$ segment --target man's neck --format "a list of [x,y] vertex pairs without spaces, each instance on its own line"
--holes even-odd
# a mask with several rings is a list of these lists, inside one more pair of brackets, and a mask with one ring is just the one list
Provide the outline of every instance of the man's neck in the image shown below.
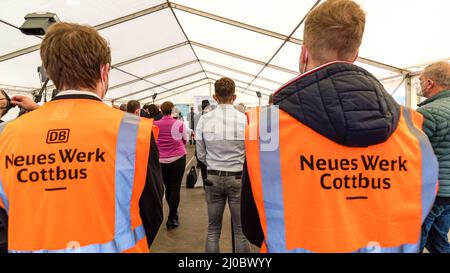
[[78,91],[89,92],[94,94],[100,98],[102,98],[102,94],[101,90],[95,89],[86,88],[82,87],[79,87],[75,88],[62,88],[64,89],[59,91],[59,92],[70,91]]
[[430,92],[427,97],[427,98],[431,98],[444,91],[449,90],[444,88],[438,87],[440,88],[436,88],[432,90],[430,90]]
[[89,91],[85,91],[79,90],[71,89],[69,90],[59,91],[57,95],[55,96],[59,97],[57,96],[74,95],[87,95],[96,97],[100,99],[101,101],[101,97],[95,92]]

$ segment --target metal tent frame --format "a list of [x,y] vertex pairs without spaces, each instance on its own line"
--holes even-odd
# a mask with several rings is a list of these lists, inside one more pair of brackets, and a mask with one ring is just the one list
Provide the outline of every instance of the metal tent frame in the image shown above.
[[[186,40],[182,42],[117,63],[110,66],[114,69],[130,76],[134,79],[111,86],[110,91],[143,81],[152,86],[108,99],[113,102],[120,102],[132,96],[145,95],[138,100],[144,101],[150,98],[155,94],[168,94],[164,97],[159,97],[157,101],[191,91],[209,84],[215,79],[211,76],[220,77],[226,75],[205,69],[203,65],[208,65],[221,70],[253,78],[251,81],[234,80],[239,86],[240,92],[256,97],[256,91],[262,91],[265,98],[277,88],[270,88],[254,84],[255,80],[260,80],[280,87],[283,83],[267,76],[261,76],[262,71],[267,67],[294,77],[298,75],[298,72],[285,67],[275,65],[271,62],[286,43],[292,43],[296,45],[302,45],[302,40],[293,37],[294,32],[300,27],[311,10],[322,1],[317,0],[288,36],[269,30],[182,5],[170,1],[96,25],[97,30],[105,29],[168,9],[170,10],[179,26]],[[180,11],[212,20],[228,25],[263,35],[283,41],[282,45],[273,54],[269,60],[258,60],[196,41],[190,40],[178,18],[175,10]],[[190,47],[196,59],[185,62],[142,76],[137,75],[128,71],[123,67],[158,55],[167,53],[183,47]],[[360,57],[356,60],[361,63],[379,68],[393,73],[394,74],[379,80],[405,79],[406,93],[406,105],[412,107],[417,100],[412,93],[413,85],[412,80],[419,73],[409,68],[401,68],[388,64],[365,58]],[[252,73],[220,64],[215,61],[197,57],[196,48],[199,48],[258,65],[263,67],[258,73]],[[201,70],[193,72],[166,82],[155,82],[152,78],[181,69],[194,64],[199,64]],[[0,56],[0,63],[9,60],[40,50],[38,44]],[[187,79],[197,74],[204,74],[205,78],[192,80],[169,89],[168,85]],[[18,27],[0,18],[0,23],[18,29]],[[191,86],[204,80],[209,83]],[[23,88],[23,92],[30,92],[31,88]],[[14,90],[20,91],[18,87]]]

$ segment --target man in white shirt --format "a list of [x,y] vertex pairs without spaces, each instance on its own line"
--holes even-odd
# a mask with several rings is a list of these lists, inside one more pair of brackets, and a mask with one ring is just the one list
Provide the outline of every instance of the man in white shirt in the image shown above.
[[244,141],[245,137],[246,115],[233,108],[233,103],[236,98],[234,81],[228,78],[223,78],[215,82],[215,94],[213,97],[219,104],[215,110],[205,114],[199,119],[196,131],[197,143],[196,141],[197,155],[199,160],[207,165],[208,177],[205,183],[206,197],[208,208],[208,232],[206,244],[206,252],[211,253],[219,253],[219,242],[222,225],[223,214],[227,197],[232,219],[236,245],[236,252],[241,253],[249,252],[249,244],[242,232],[240,214],[240,199],[242,170],[245,157],[245,150]]

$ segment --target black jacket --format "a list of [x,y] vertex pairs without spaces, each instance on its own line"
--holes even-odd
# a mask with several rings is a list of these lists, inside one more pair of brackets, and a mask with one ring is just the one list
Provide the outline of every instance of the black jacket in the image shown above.
[[[400,115],[400,106],[384,89],[382,85],[375,77],[365,70],[357,66],[346,63],[332,63],[301,76],[282,87],[274,96],[274,104],[279,106],[279,108],[318,133],[337,143],[350,147],[365,147],[385,142],[396,129]],[[244,164],[244,170],[242,182],[241,215],[243,232],[251,243],[260,246],[264,239],[259,217],[253,197],[246,164]]]
[[[154,136],[152,134],[151,139],[150,150],[148,162],[146,179],[144,189],[139,201],[140,214],[145,231],[149,249],[156,236],[163,219],[163,207],[162,202],[164,189],[162,180],[160,164],[159,163],[159,154]],[[81,94],[79,95],[69,95],[56,97],[52,100],[69,99],[86,99],[101,100],[93,96]],[[2,209],[0,209],[0,253],[1,251],[1,239],[2,235],[6,237],[6,230],[2,230]],[[7,222],[6,213],[4,213],[4,217],[3,222]]]

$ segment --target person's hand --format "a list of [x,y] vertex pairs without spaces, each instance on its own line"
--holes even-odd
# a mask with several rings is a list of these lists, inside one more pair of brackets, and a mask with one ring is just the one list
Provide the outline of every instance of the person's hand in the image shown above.
[[13,96],[11,99],[11,103],[14,105],[16,105],[26,110],[31,111],[36,109],[40,107],[41,106],[36,103],[30,98],[26,96],[22,96],[18,95],[17,96]]

